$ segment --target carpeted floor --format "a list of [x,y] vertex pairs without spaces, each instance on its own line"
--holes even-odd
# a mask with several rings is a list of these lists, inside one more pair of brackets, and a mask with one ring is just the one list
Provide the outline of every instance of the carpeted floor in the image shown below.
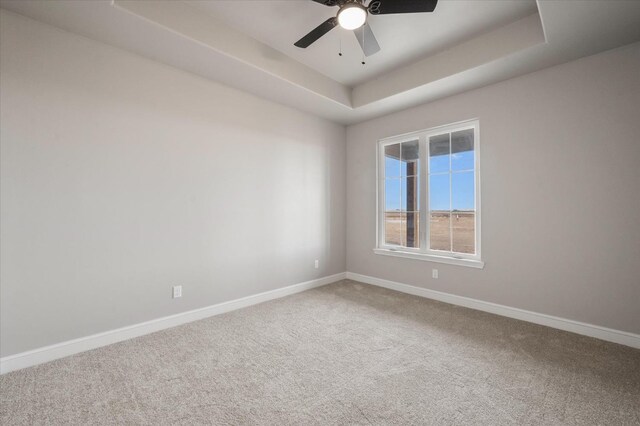
[[571,424],[640,425],[640,350],[633,349],[502,317],[432,301],[350,281],[342,282],[84,353],[0,377],[0,425],[45,424],[231,424],[305,424],[485,424]]

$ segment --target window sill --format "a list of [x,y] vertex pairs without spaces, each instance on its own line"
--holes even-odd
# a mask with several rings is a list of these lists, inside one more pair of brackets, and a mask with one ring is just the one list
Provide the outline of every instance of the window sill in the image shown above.
[[387,249],[375,248],[373,250],[375,254],[382,255],[427,261],[456,265],[474,268],[483,269],[484,267],[484,262],[477,260],[456,258],[429,254],[418,253]]

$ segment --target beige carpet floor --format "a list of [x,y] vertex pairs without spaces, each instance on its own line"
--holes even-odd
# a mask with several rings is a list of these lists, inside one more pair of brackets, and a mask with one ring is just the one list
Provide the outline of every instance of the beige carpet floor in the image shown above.
[[98,349],[0,377],[0,425],[60,424],[230,424],[310,425],[323,424],[458,424],[462,425],[539,424],[564,424],[640,425],[640,350],[617,345],[515,320],[432,301],[350,281],[346,281]]

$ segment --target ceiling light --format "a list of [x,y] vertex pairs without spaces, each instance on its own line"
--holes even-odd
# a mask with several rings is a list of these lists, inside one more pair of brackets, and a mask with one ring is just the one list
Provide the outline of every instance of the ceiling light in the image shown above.
[[343,28],[349,30],[354,30],[364,25],[366,21],[367,16],[367,12],[365,8],[358,3],[348,3],[340,9],[337,16],[339,25]]

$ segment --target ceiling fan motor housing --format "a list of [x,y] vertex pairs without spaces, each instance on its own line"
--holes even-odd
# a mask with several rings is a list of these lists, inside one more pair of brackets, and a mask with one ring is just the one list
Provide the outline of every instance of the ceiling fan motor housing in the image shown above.
[[378,0],[374,0],[369,4],[368,9],[369,13],[376,15],[376,14],[380,14],[381,10],[381,2]]

